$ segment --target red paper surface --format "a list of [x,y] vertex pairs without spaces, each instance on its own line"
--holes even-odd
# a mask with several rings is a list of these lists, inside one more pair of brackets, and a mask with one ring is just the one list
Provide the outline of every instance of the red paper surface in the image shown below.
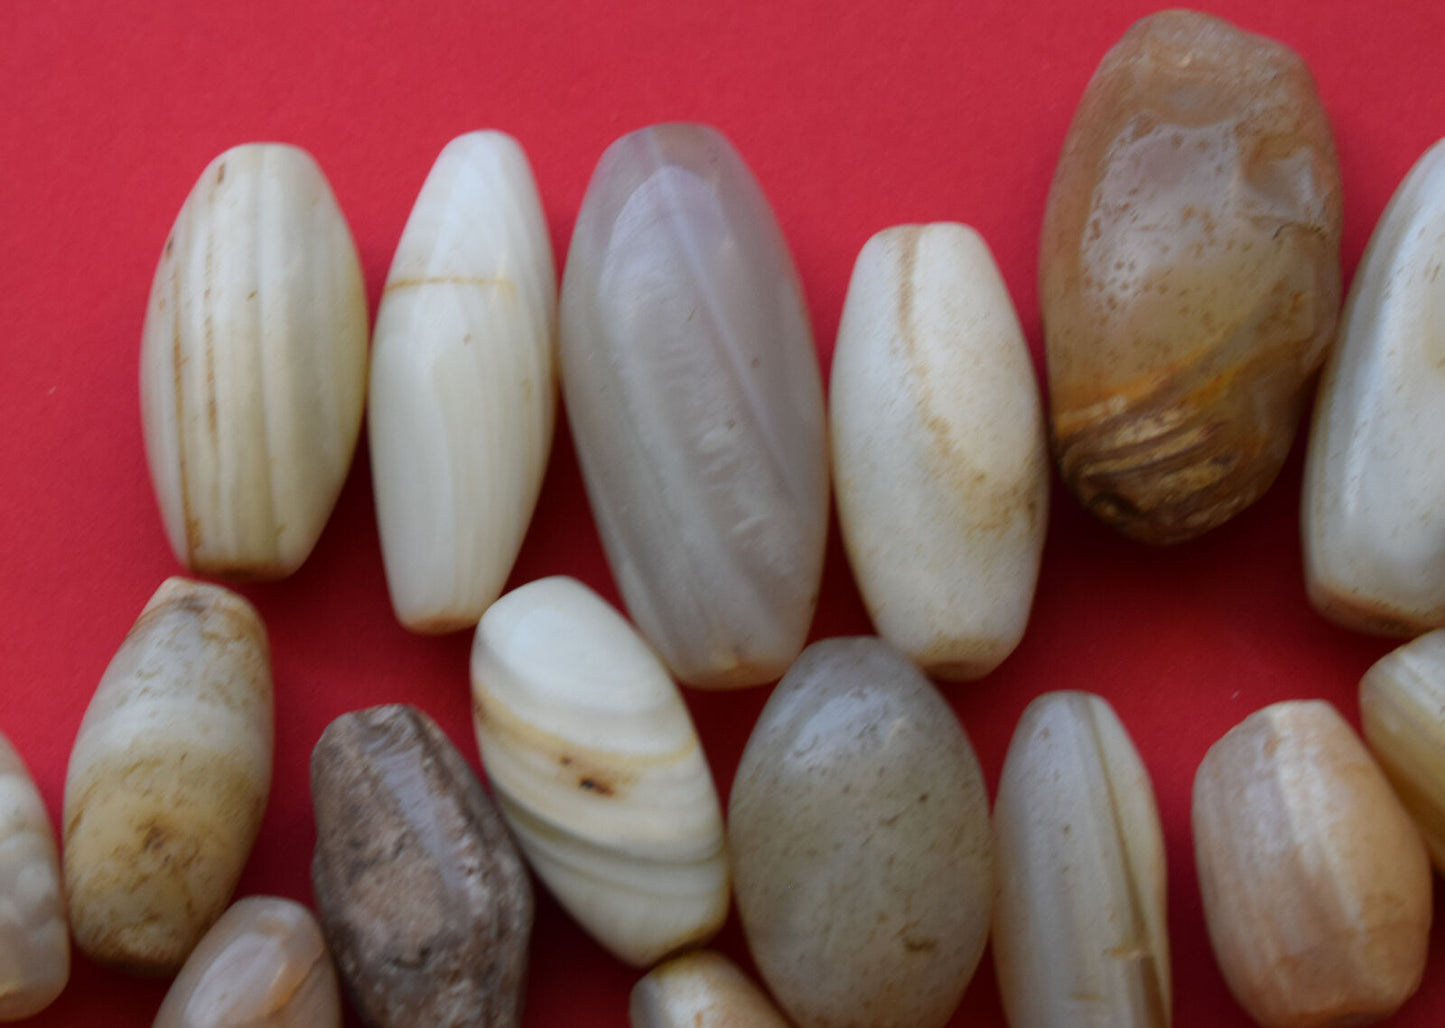
[[[710,121],[729,134],[768,192],[801,269],[826,370],[852,261],[869,234],[900,221],[961,220],[977,226],[994,249],[1042,371],[1035,279],[1038,234],[1047,187],[1072,110],[1101,55],[1149,5],[1116,0],[778,4],[748,0],[708,7],[658,0],[630,4],[289,2],[222,4],[11,1],[0,5],[0,319],[9,337],[0,349],[0,610],[7,632],[0,654],[0,726],[29,762],[57,825],[68,752],[94,686],[147,596],[178,567],[164,540],[143,457],[136,382],[140,328],[153,267],[179,205],[210,158],[237,142],[278,139],[305,146],[326,170],[361,251],[373,307],[406,215],[434,157],[453,135],[488,126],[512,132],[530,152],[560,264],[591,168],[612,138],[651,121]],[[1247,1025],[1223,986],[1205,936],[1188,827],[1191,776],[1208,746],[1252,710],[1281,698],[1326,697],[1356,724],[1359,675],[1394,644],[1333,627],[1314,614],[1304,596],[1297,526],[1301,447],[1258,506],[1199,541],[1164,551],[1129,543],[1093,521],[1056,482],[1049,535],[1031,626],[1019,650],[987,681],[945,687],[978,751],[992,790],[1017,716],[1037,693],[1062,688],[1096,690],[1114,703],[1153,775],[1168,839],[1176,1025]],[[274,793],[239,893],[278,893],[310,903],[308,753],[324,726],[342,711],[401,700],[429,711],[475,765],[467,676],[468,634],[422,639],[400,629],[387,605],[364,440],[336,512],[310,561],[287,582],[243,588],[265,615],[273,644],[278,727]],[[1376,218],[1407,168],[1445,130],[1444,7],[1434,0],[1393,4],[1279,0],[1211,4],[1211,10],[1296,47],[1313,68],[1336,132],[1345,189],[1344,269],[1349,278]],[[627,993],[637,976],[586,939],[548,898],[538,901],[525,1024],[625,1026]],[[563,420],[540,506],[511,583],[572,573],[615,601]],[[71,986],[37,1025],[149,1025],[166,986],[99,969],[77,954]],[[687,693],[723,795],[768,689],[728,694]],[[814,638],[869,630],[834,530]],[[1426,983],[1393,1023],[1431,1026],[1445,1019],[1445,928],[1437,927]],[[986,956],[953,1024],[1003,1024],[991,963]],[[717,944],[750,968],[735,918]]]

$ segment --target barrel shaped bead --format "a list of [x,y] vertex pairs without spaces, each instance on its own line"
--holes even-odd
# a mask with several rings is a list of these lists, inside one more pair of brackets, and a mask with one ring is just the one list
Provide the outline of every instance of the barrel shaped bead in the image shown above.
[[1436,143],[1409,172],[1380,218],[1352,282],[1338,340],[1320,381],[1307,458],[1302,501],[1302,521],[1307,590],[1315,607],[1337,623],[1378,634],[1409,636],[1445,625],[1445,274],[1445,143]]
[[1035,699],[1022,715],[1005,760],[994,815],[998,886],[993,927],[994,959],[1005,1009],[1014,1028],[1083,1023],[1131,1028],[1166,1028],[1171,1022],[1171,976],[1166,911],[1166,864],[1163,833],[1149,775],[1117,715],[1103,698],[1080,692],[1053,692]]
[[728,910],[729,878],[720,805],[701,744],[679,691],[654,652],[611,606],[576,579],[556,577],[531,582],[503,596],[480,620],[472,653],[471,678],[478,746],[497,800],[532,868],[566,910],[607,949],[626,962],[645,967],[678,950],[705,942],[720,928]]
[[242,597],[218,586],[171,577],[151,597],[107,669],[83,718],[70,758],[65,784],[63,862],[70,921],[76,945],[94,960],[142,973],[173,974],[227,906],[259,831],[270,790],[274,726],[270,656],[264,627],[255,609]]
[[830,441],[840,526],[855,578],[878,632],[931,674],[942,678],[978,678],[994,669],[1022,639],[1033,598],[1047,522],[1049,463],[1042,408],[1026,342],[1002,278],[983,239],[972,229],[955,223],[891,227],[870,239],[858,257],[848,291],[831,370]]
[[721,687],[759,684],[779,677],[803,646],[816,603],[827,527],[828,482],[823,393],[808,317],[796,269],[766,199],[747,167],[722,134],[704,126],[675,124],[649,127],[617,140],[599,161],[578,216],[561,289],[561,353],[563,393],[591,506],[614,577],[632,618],[679,679],[688,684]]
[[167,536],[178,561],[195,573],[241,578],[281,578],[297,570],[316,544],[346,477],[361,426],[367,366],[367,305],[359,259],[344,217],[321,170],[307,152],[281,144],[247,144],[224,152],[207,167],[187,198],[167,239],[154,278],[142,336],[140,386],[145,448]]
[[1249,716],[1209,749],[1196,774],[1193,793],[1193,835],[1206,923],[1215,957],[1234,997],[1263,1028],[1297,1028],[1366,1023],[1391,1015],[1418,987],[1424,970],[1432,911],[1430,863],[1418,832],[1362,743],[1331,705],[1322,701],[1289,701],[1271,705]]
[[460,136],[443,149],[421,190],[397,248],[377,314],[369,391],[368,427],[378,523],[389,591],[399,621],[415,631],[440,632],[472,627],[502,590],[520,549],[540,490],[552,441],[556,404],[556,280],[546,221],[528,160],[518,142],[501,132],[485,131]]

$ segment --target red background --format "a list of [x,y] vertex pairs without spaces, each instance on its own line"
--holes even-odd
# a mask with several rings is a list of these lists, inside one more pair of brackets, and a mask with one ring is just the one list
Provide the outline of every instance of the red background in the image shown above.
[[[0,346],[0,682],[0,726],[29,762],[53,816],[58,818],[68,751],[94,686],[147,596],[177,567],[164,541],[143,458],[136,383],[141,324],[154,262],[180,204],[210,158],[237,142],[279,139],[309,148],[327,173],[360,247],[373,308],[407,213],[434,157],[452,136],[485,126],[509,130],[530,152],[560,264],[592,166],[612,138],[652,121],[707,120],[729,134],[768,192],[802,273],[826,370],[852,261],[869,234],[900,221],[961,220],[977,226],[994,249],[1042,371],[1035,279],[1038,234],[1047,187],[1074,104],[1102,54],[1149,5],[1118,0],[771,4],[765,0],[696,7],[667,0],[615,4],[302,2],[211,3],[0,2]],[[1225,990],[1205,937],[1188,828],[1191,776],[1208,746],[1252,710],[1285,697],[1327,697],[1357,724],[1356,685],[1363,671],[1394,644],[1332,627],[1305,602],[1297,526],[1301,446],[1260,504],[1205,538],[1171,550],[1144,549],[1095,523],[1058,484],[1033,618],[1021,647],[989,680],[946,687],[994,788],[1014,723],[1031,697],[1060,687],[1098,691],[1114,703],[1153,774],[1167,836],[1177,1025],[1248,1024]],[[337,510],[310,561],[287,582],[246,588],[271,630],[277,691],[276,775],[268,815],[239,891],[279,893],[310,902],[308,754],[326,722],[350,708],[404,700],[432,713],[475,766],[467,683],[468,636],[415,638],[395,623],[385,593],[364,440]],[[1416,158],[1443,132],[1445,4],[1283,0],[1210,4],[1221,15],[1292,45],[1312,66],[1336,133],[1345,187],[1344,271],[1348,280],[1387,197]],[[622,1025],[634,972],[605,955],[543,897],[533,941],[526,1025]],[[569,572],[614,599],[563,420],[539,508],[512,582]],[[71,986],[37,1025],[149,1025],[165,987],[98,969],[77,955]],[[768,690],[688,696],[724,797],[743,744]],[[835,534],[813,638],[869,629]],[[1445,1015],[1445,927],[1437,927],[1426,983],[1394,1023],[1436,1025]],[[953,1024],[1002,1024],[992,967],[986,957]],[[746,960],[735,918],[718,944]]]

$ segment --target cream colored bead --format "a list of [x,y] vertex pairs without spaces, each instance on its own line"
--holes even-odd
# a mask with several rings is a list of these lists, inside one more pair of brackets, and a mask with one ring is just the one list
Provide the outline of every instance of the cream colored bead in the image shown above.
[[675,958],[659,966],[638,982],[631,993],[630,1020],[632,1028],[788,1028],[788,1023],[775,1009],[765,994],[730,961],[716,952],[698,951]]
[[541,485],[552,440],[556,403],[556,280],[546,221],[527,158],[515,139],[493,130],[462,135],[444,148],[421,190],[397,249],[376,318],[369,399],[368,425],[378,523],[390,597],[399,620],[414,631],[439,632],[472,627],[501,592],[521,546]]
[[1360,682],[1359,698],[1363,733],[1376,757],[1421,832],[1435,866],[1445,872],[1445,630],[1435,630],[1393,651],[1374,664]]
[[1005,286],[984,240],[972,229],[955,223],[891,227],[871,238],[858,257],[841,320],[831,374],[830,401],[831,450],[840,524],[855,578],[878,632],[928,672],[942,678],[978,678],[995,668],[1019,643],[1028,620],[1047,524],[1049,463],[1041,403],[1027,345]]
[[1337,341],[1321,378],[1307,457],[1302,500],[1302,529],[1307,587],[1312,603],[1326,616],[1346,626],[1384,634],[1408,636],[1445,625],[1445,372],[1445,330],[1441,330],[1445,297],[1445,143],[1433,146],[1406,176],[1380,218],[1353,280]]
[[480,620],[472,653],[471,675],[478,746],[497,801],[530,865],[562,905],[603,945],[628,963],[644,967],[679,949],[706,941],[720,928],[728,909],[729,879],[720,806],[705,757],[681,694],[659,659],[625,619],[586,586],[571,578],[555,577],[532,582],[501,597]]
[[4,736],[0,734],[0,1021],[14,1021],[34,1016],[56,999],[67,983],[70,967],[70,946],[60,883],[59,855],[45,806],[22,759]]
[[1015,732],[1003,769],[994,816],[997,888],[992,939],[1001,994],[1012,1028],[1030,1028],[1077,1023],[1126,1028],[1164,1028],[1171,1023],[1171,979],[1166,910],[1166,864],[1163,834],[1149,775],[1112,707],[1100,697],[1080,692],[1055,692],[1039,697],[1027,707]]
[[277,144],[249,144],[225,151],[207,167],[180,210],[155,273],[141,341],[140,388],[146,452],[168,539],[179,561],[197,573],[250,578],[278,578],[294,572],[311,552],[333,508],[350,465],[364,408],[367,359],[367,306],[360,264],[345,220],[318,165],[301,149]]
[[266,635],[258,614],[242,597],[219,587],[171,577],[150,599],[107,669],[84,716],[71,755],[65,785],[63,861],[70,920],[76,944],[94,960],[143,973],[173,974],[227,905],[260,827],[271,781],[273,734],[272,686]]
[[1419,834],[1360,741],[1330,705],[1320,700],[1277,703],[1248,717],[1208,750],[1193,783],[1193,834],[1206,923],[1216,959],[1236,1000],[1264,1028],[1303,1028],[1366,1023],[1392,1014],[1418,988],[1424,968],[1432,910],[1430,865]]

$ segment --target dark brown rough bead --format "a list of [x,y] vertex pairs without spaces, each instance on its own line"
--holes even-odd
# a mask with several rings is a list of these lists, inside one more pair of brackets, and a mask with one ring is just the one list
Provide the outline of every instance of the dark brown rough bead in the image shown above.
[[500,1028],[519,1024],[534,903],[529,879],[505,826],[462,756],[425,713],[395,704],[346,714],[330,723],[313,751],[310,771],[318,840],[312,870],[314,894],[324,933],[353,1006],[371,1028]]
[[1063,479],[1092,512],[1129,536],[1157,544],[1183,541],[1218,525],[1257,499],[1273,481],[1292,443],[1306,388],[1332,339],[1340,302],[1341,185],[1331,132],[1308,68],[1289,48],[1209,16],[1175,9],[1142,19],[1107,53],[1080,101],[1051,187],[1041,240],[1040,273],[1054,443]]

